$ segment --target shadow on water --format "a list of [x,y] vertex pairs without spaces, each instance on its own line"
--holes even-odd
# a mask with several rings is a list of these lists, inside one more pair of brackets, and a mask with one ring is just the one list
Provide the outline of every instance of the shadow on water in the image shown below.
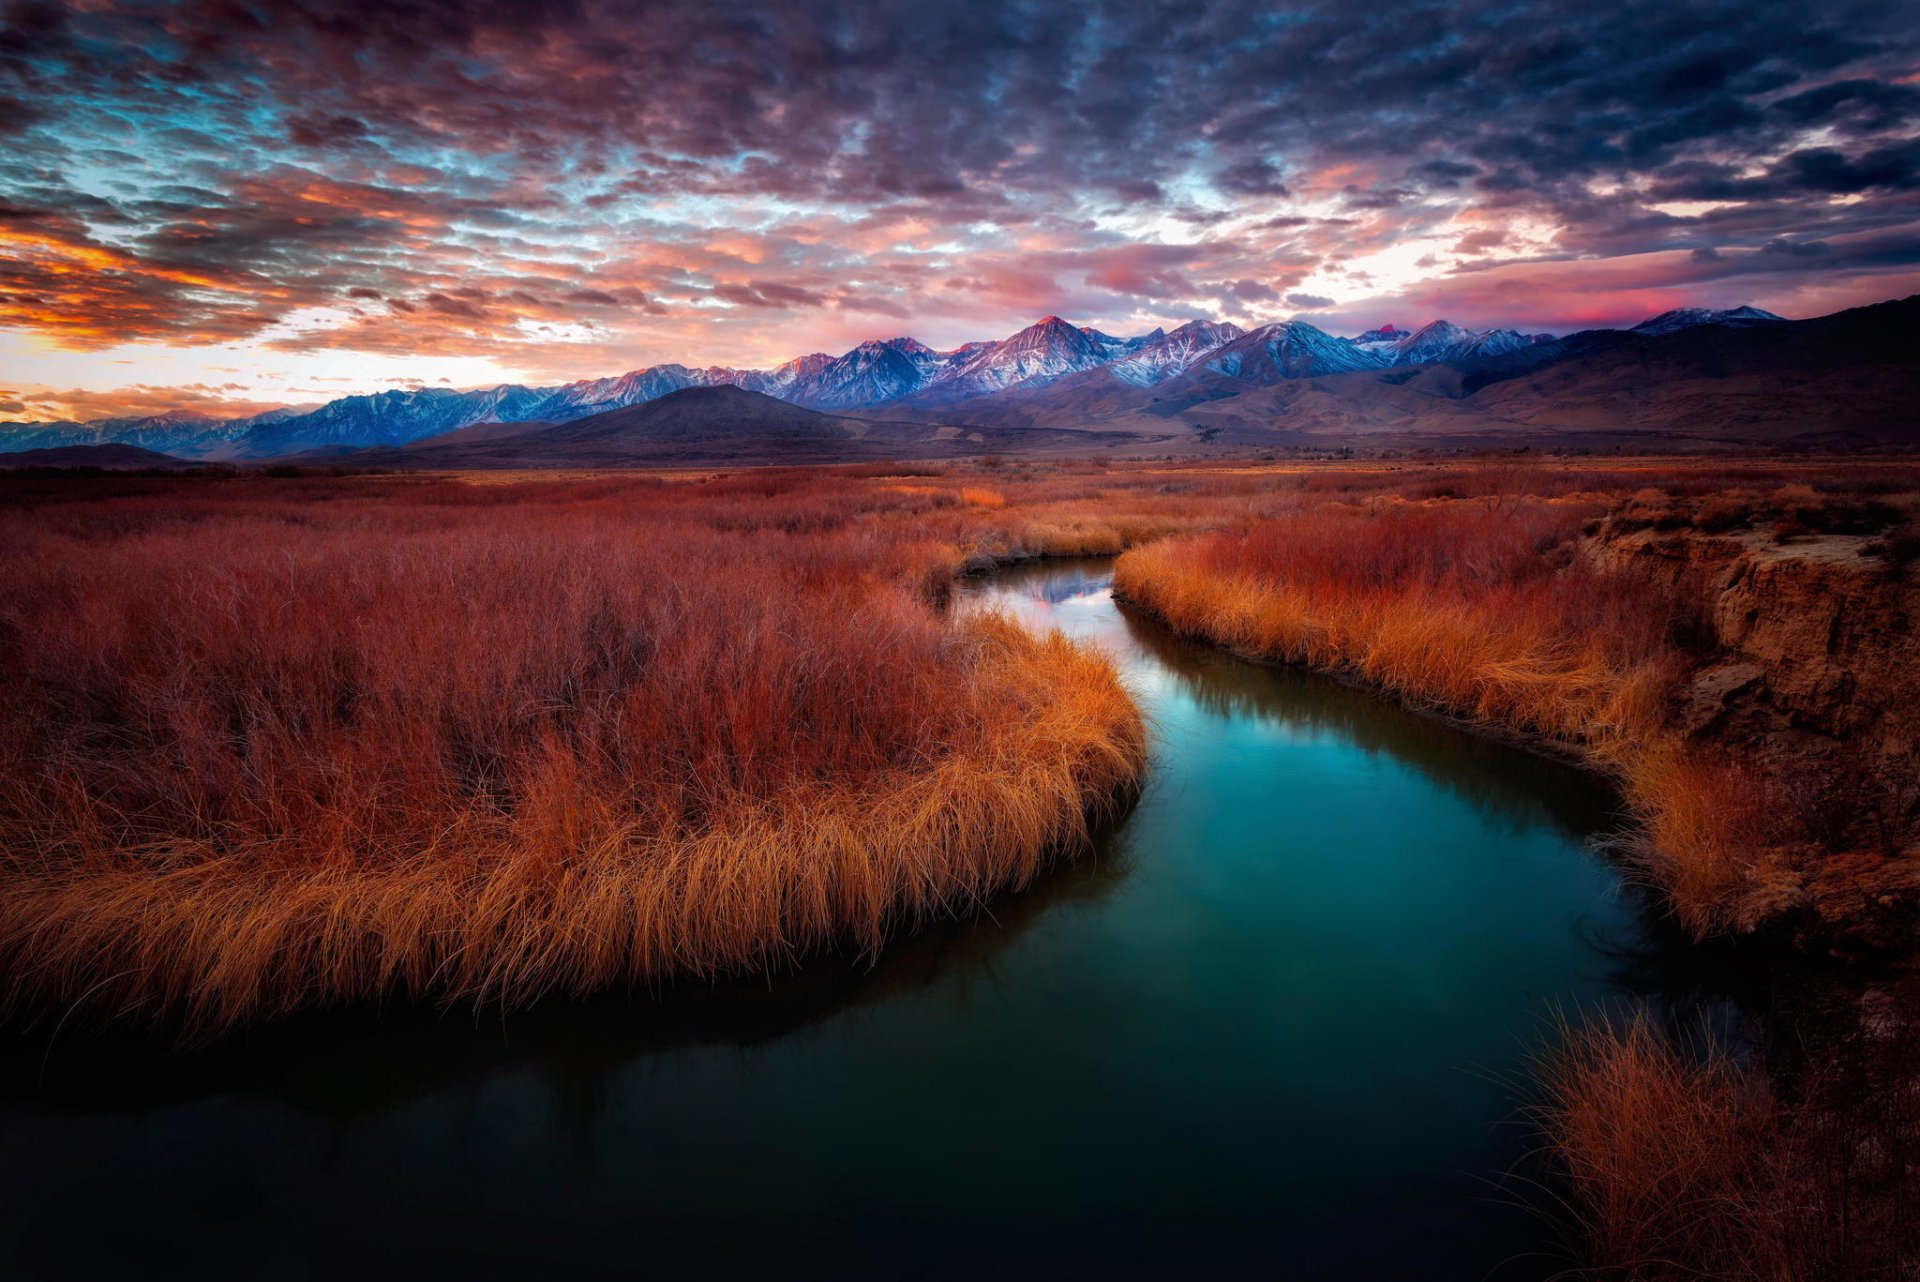
[[23,1107],[83,1114],[134,1112],[217,1096],[269,1099],[344,1124],[474,1076],[522,1065],[538,1065],[558,1090],[578,1100],[598,1097],[597,1079],[630,1061],[687,1047],[718,1046],[750,1051],[832,1019],[943,983],[966,986],[996,982],[998,957],[1022,933],[1049,914],[1095,905],[1128,875],[1125,833],[1108,832],[1088,857],[1057,864],[1021,892],[1001,895],[973,912],[928,920],[891,942],[877,961],[839,954],[818,955],[773,975],[683,981],[647,992],[599,994],[579,999],[553,998],[514,1012],[355,1007],[308,1013],[226,1035],[206,1045],[184,1044],[171,1033],[92,1027],[16,1030],[0,1047],[0,1117]]
[[895,941],[874,964],[826,955],[778,976],[545,1003],[510,1015],[350,1009],[290,1019],[193,1050],[126,1033],[17,1031],[0,1044],[0,1273],[314,1277],[370,1259],[423,1276],[685,1272],[737,1276],[1162,1274],[1184,1268],[1311,1278],[1539,1276],[1539,1226],[1488,1185],[1524,1150],[1512,1085],[1552,1003],[1649,1002],[1680,1017],[1728,1000],[1739,966],[1687,944],[1591,851],[1619,817],[1610,791],[1579,771],[1400,711],[1336,681],[1231,659],[1113,606],[1105,561],[1015,567],[964,586],[956,608],[1002,608],[1112,649],[1156,724],[1155,782],[1095,853],[965,917],[937,920]]

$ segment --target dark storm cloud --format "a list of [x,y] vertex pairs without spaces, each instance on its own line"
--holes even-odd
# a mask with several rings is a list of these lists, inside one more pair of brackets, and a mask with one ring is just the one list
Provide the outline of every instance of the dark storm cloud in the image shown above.
[[1920,113],[1920,92],[1908,85],[1865,79],[1839,80],[1775,101],[1769,109],[1779,117],[1803,125],[1817,124],[1863,134],[1910,125]]
[[1253,159],[1227,166],[1216,173],[1213,185],[1223,192],[1240,195],[1286,196],[1288,192],[1279,171],[1269,160]]
[[[703,308],[759,317],[826,311],[908,314],[951,278],[973,283],[956,298],[1024,304],[1049,292],[1096,306],[1224,300],[1248,312],[1324,295],[1288,291],[1316,267],[1416,236],[1476,263],[1683,251],[1724,271],[1832,273],[1847,256],[1793,248],[1920,226],[1906,195],[1920,186],[1915,15],[1910,1],[1632,0],[1621,3],[1297,3],[800,0],[760,5],[579,0],[228,0],[188,4],[100,0],[83,6],[13,2],[0,23],[0,195],[53,215],[21,220],[0,272],[1,322],[98,344],[129,337],[230,338],[329,304],[363,309],[312,342],[397,344],[395,316],[445,325],[449,343],[502,344],[527,325]],[[1130,246],[1121,216],[1155,217],[1187,229],[1194,244]],[[1521,224],[1550,230],[1551,254],[1506,233]],[[79,268],[92,275],[80,291],[57,288]]]
[[344,115],[321,117],[297,115],[288,119],[288,139],[301,147],[318,148],[348,144],[368,137],[367,125],[355,117]]

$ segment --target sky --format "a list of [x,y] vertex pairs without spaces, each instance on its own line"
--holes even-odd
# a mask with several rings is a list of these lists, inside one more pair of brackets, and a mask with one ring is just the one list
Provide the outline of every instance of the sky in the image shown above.
[[230,415],[394,386],[557,383],[667,362],[754,367],[906,333],[939,348],[1006,335],[1050,312],[1124,336],[1206,315],[1250,325],[1300,316],[1335,333],[1432,319],[1551,332],[1634,322],[1672,306],[1754,304],[1797,318],[1920,292],[1920,0],[1624,0],[1423,4],[1373,0],[1273,4],[812,0],[619,4],[580,0],[203,0],[197,3],[0,1],[0,420],[84,418],[183,409]]

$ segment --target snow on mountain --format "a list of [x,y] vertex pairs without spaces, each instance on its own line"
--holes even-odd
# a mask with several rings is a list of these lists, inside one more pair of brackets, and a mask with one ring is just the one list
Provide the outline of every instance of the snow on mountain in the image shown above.
[[1360,350],[1380,356],[1390,366],[1414,365],[1495,356],[1521,349],[1551,336],[1545,335],[1525,335],[1511,329],[1497,329],[1473,332],[1445,320],[1436,320],[1416,331],[1409,332],[1390,324],[1366,332],[1347,340]]
[[761,390],[771,395],[782,396],[795,385],[816,376],[836,359],[825,353],[812,353],[788,361],[765,374],[768,388],[752,388],[748,390]]
[[944,397],[959,398],[998,391],[1017,384],[1054,378],[1107,363],[1111,357],[1106,335],[1098,338],[1052,315],[998,343],[988,344],[958,362],[949,362],[936,379],[938,393]]
[[[1229,323],[1195,319],[1174,329],[1124,339],[1050,315],[1000,341],[973,341],[941,353],[910,337],[866,342],[839,356],[812,352],[769,370],[663,364],[545,389],[510,385],[464,391],[430,387],[347,397],[316,408],[281,409],[248,418],[217,420],[183,410],[150,417],[0,425],[0,452],[119,442],[190,458],[260,459],[320,450],[402,445],[476,424],[573,420],[647,402],[685,388],[734,386],[826,411],[871,409],[909,400],[920,410],[1022,386],[1042,388],[1065,376],[1104,367],[1126,386],[1145,388],[1201,368],[1254,385],[1346,372],[1500,356],[1552,338],[1502,329],[1474,332],[1440,319],[1411,332],[1389,324],[1348,339],[1331,336],[1303,320],[1272,324],[1247,332]],[[1657,336],[1703,325],[1739,327],[1777,323],[1783,319],[1750,306],[1724,310],[1678,308],[1633,327],[1637,334]]]
[[1136,351],[1148,343],[1164,335],[1163,331],[1157,330],[1147,335],[1129,339],[1125,339],[1106,334],[1091,327],[1080,327],[1080,332],[1094,342],[1110,361]]
[[1378,352],[1388,351],[1397,343],[1409,337],[1411,332],[1397,328],[1393,323],[1389,323],[1354,337],[1349,341],[1365,349]]
[[1204,359],[1205,368],[1262,387],[1286,380],[1385,367],[1390,362],[1382,355],[1321,331],[1307,322],[1295,320],[1259,327],[1213,350]]
[[536,416],[561,421],[641,403],[689,386],[704,385],[694,372],[679,364],[665,364],[631,371],[617,377],[582,381],[549,390]]
[[1153,386],[1189,368],[1213,350],[1243,335],[1246,331],[1230,323],[1196,319],[1169,332],[1157,331],[1144,337],[1136,350],[1112,362],[1108,367],[1115,377],[1134,386]]
[[991,340],[976,340],[967,342],[945,354],[947,367],[957,369],[981,353],[998,346],[998,342]]
[[504,385],[465,392],[441,388],[390,391],[338,399],[310,412],[252,425],[247,431],[213,448],[196,451],[203,457],[239,459],[273,457],[316,450],[360,448],[371,445],[399,445],[480,422],[519,421],[536,416],[548,394],[517,385]]
[[1495,329],[1475,335],[1462,354],[1468,356],[1488,357],[1502,355],[1534,345],[1539,342],[1552,340],[1552,336],[1545,334],[1528,335],[1511,329]]
[[865,342],[839,358],[830,359],[810,376],[797,380],[781,394],[793,402],[816,409],[842,409],[880,405],[908,396],[922,389],[942,366],[944,357],[910,337]]
[[126,416],[79,422],[67,420],[20,424],[0,424],[0,453],[34,449],[105,444],[125,444],[182,457],[202,456],[246,434],[258,425],[276,422],[301,411],[282,409],[251,417],[221,420],[182,409],[152,416]]
[[1431,363],[1444,360],[1460,351],[1475,336],[1469,331],[1442,318],[1431,322],[1392,345],[1387,352],[1390,364],[1397,365],[1411,365]]
[[1712,325],[1740,328],[1784,321],[1784,317],[1750,306],[1741,306],[1729,309],[1680,308],[1667,311],[1633,326],[1631,332],[1649,336],[1661,336],[1689,328]]

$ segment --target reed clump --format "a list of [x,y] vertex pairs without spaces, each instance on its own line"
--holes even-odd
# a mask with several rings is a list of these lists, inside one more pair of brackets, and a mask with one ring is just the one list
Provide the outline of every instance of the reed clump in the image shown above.
[[1538,1064],[1542,1098],[1538,1117],[1566,1178],[1586,1258],[1606,1262],[1594,1275],[1630,1279],[1681,1277],[1764,1278],[1773,1276],[1755,1256],[1762,1243],[1775,1247],[1764,1188],[1772,1178],[1750,1161],[1775,1114],[1775,1102],[1762,1076],[1743,1070],[1724,1054],[1710,1048],[1690,1056],[1642,1012],[1618,1022],[1600,1019],[1561,1028],[1559,1046]]
[[1579,1276],[1637,1282],[1675,1282],[1703,1278],[1735,1282],[1909,1278],[1920,1268],[1920,1219],[1913,1212],[1920,1171],[1913,1155],[1920,1140],[1920,1044],[1906,1022],[1852,1031],[1840,1042],[1772,1071],[1749,1056],[1735,1056],[1710,1037],[1682,1038],[1643,1013],[1561,1027],[1556,1047],[1539,1060],[1537,1119],[1565,1185]]
[[10,659],[0,692],[0,984],[13,1007],[88,1011],[212,1031],[314,1005],[387,998],[514,1005],[540,996],[773,966],[816,948],[878,949],[892,930],[1028,882],[1053,855],[1078,849],[1145,768],[1142,722],[1106,659],[992,620],[954,621],[928,606],[917,584],[960,554],[909,521],[952,503],[861,486],[831,504],[804,481],[500,485],[285,479],[30,505],[0,512],[9,547],[0,617]]

